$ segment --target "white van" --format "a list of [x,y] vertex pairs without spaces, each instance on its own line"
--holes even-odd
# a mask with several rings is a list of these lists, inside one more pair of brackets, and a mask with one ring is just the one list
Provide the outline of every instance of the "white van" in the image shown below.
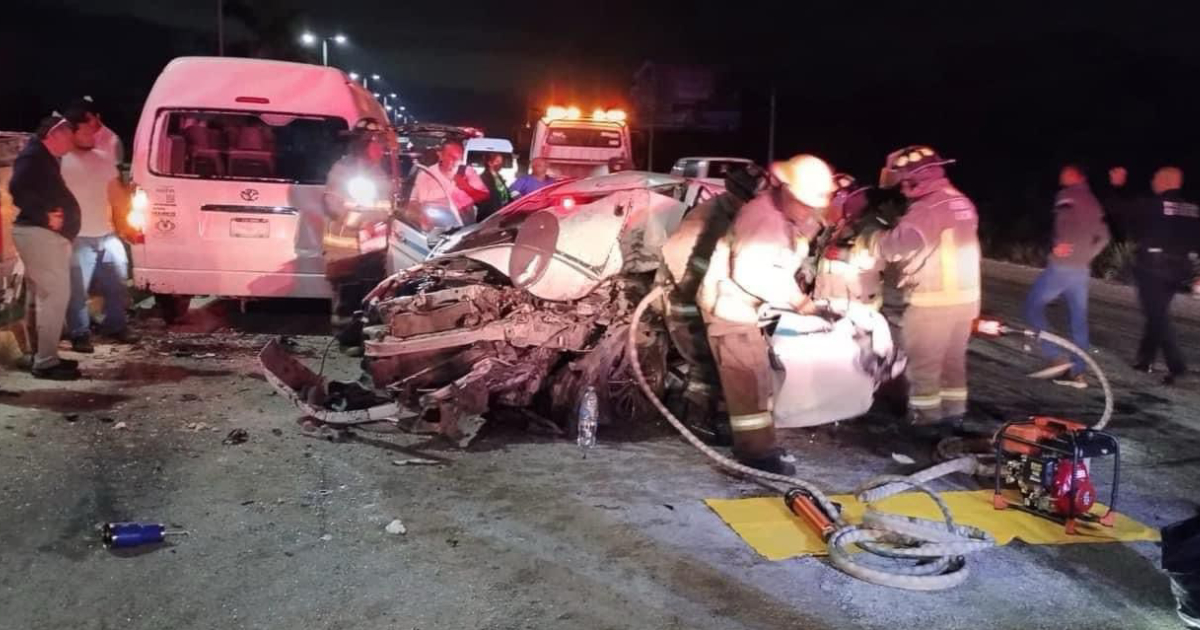
[[482,175],[485,169],[484,160],[488,154],[496,153],[504,156],[504,163],[499,172],[509,186],[514,182],[519,165],[511,141],[499,138],[477,137],[467,139],[464,144],[464,161]]
[[337,68],[259,59],[187,57],[170,61],[156,81],[143,108],[132,151],[132,178],[137,187],[130,223],[142,226],[143,238],[132,247],[134,282],[161,297],[203,295],[242,297],[329,298],[332,290],[326,280],[322,241],[326,224],[322,198],[327,174],[346,149],[346,132],[364,117],[387,122],[387,114],[370,93]]

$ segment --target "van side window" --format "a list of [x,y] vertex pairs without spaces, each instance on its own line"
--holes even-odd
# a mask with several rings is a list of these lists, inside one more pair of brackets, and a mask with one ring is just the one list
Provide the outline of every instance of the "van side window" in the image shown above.
[[345,152],[347,123],[339,118],[266,113],[205,110],[177,110],[163,113],[154,129],[158,140],[153,144],[157,153],[150,158],[151,170],[157,175],[206,179],[226,179],[281,182],[310,185],[324,185],[329,169]]
[[693,178],[701,176],[700,169],[701,160],[689,160],[684,165],[682,174],[684,177]]

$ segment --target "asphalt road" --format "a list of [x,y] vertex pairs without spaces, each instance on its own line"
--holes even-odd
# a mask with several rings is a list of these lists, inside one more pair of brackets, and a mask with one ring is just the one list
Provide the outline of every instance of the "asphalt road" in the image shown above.
[[[745,545],[702,502],[703,498],[761,495],[760,487],[719,473],[688,446],[669,435],[632,442],[607,439],[585,460],[573,444],[490,424],[467,451],[379,426],[339,436],[305,428],[294,410],[259,377],[254,353],[274,334],[301,334],[299,352],[314,365],[326,343],[319,305],[264,304],[240,314],[235,303],[202,304],[181,327],[166,331],[153,319],[140,323],[148,338],[134,349],[105,346],[82,363],[89,380],[59,386],[9,372],[0,378],[0,628],[332,628],[343,629],[414,628],[1177,628],[1155,544],[1036,547],[1016,543],[971,557],[971,579],[953,591],[928,595],[881,588],[853,580],[815,559],[767,562]],[[1091,312],[1098,358],[1117,388],[1117,412],[1110,427],[1122,440],[1124,463],[1121,510],[1158,527],[1196,512],[1200,493],[1200,396],[1195,385],[1168,389],[1126,368],[1141,322],[1128,289],[1098,285]],[[1101,407],[1096,387],[1082,393],[1026,380],[1020,375],[1037,363],[1014,339],[974,342],[971,353],[972,423],[983,426],[1036,412],[1088,418]],[[884,418],[871,418],[786,435],[804,475],[841,492],[876,474],[912,472],[892,459],[892,452],[920,453],[920,446]],[[121,552],[105,550],[98,542],[97,524],[111,520],[160,520],[191,532],[165,545]],[[986,310],[1014,318],[1032,275],[1028,270],[988,264]],[[1180,301],[1180,331],[1188,352],[1200,366],[1200,323],[1195,302]],[[354,362],[333,353],[326,371],[345,378],[355,375]],[[445,461],[441,466],[395,466],[415,454]],[[234,428],[248,432],[245,444],[222,444]],[[391,536],[384,527],[399,517],[408,533]],[[977,487],[971,478],[954,478],[941,487]]]

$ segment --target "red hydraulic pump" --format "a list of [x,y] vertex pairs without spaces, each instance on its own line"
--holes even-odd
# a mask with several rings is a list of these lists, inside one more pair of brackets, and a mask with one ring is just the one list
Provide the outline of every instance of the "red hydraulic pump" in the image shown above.
[[[1110,528],[1114,523],[1119,479],[1119,445],[1111,434],[1093,430],[1078,422],[1047,417],[1035,417],[1028,420],[1008,422],[996,434],[994,441],[996,460],[996,473],[994,505],[998,510],[1013,506],[1041,516],[1065,522],[1067,534],[1075,534],[1077,521],[1093,521]],[[1090,512],[1096,502],[1097,491],[1089,470],[1089,461],[1104,457],[1113,457],[1113,474],[1111,482],[1111,494],[1106,513],[1101,517]],[[1017,487],[1021,501],[1008,500],[1001,492],[1005,485]]]

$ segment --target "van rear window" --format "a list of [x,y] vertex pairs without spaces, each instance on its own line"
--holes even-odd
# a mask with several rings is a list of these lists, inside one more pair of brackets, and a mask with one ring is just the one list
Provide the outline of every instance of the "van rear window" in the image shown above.
[[557,146],[568,146],[594,148],[622,148],[622,133],[616,129],[587,128],[583,127],[550,127],[547,132],[547,144]]
[[[485,161],[487,157],[493,154],[492,152],[480,151],[469,151],[466,157],[466,161],[470,166],[481,168],[485,167]],[[499,153],[503,158],[503,163],[501,168],[509,168],[513,167],[513,153]]]
[[156,142],[151,158],[151,170],[159,175],[204,179],[231,180],[276,181],[296,184],[323,185],[330,168],[345,153],[347,122],[340,118],[268,113],[191,110],[176,110],[163,113],[156,128]]

